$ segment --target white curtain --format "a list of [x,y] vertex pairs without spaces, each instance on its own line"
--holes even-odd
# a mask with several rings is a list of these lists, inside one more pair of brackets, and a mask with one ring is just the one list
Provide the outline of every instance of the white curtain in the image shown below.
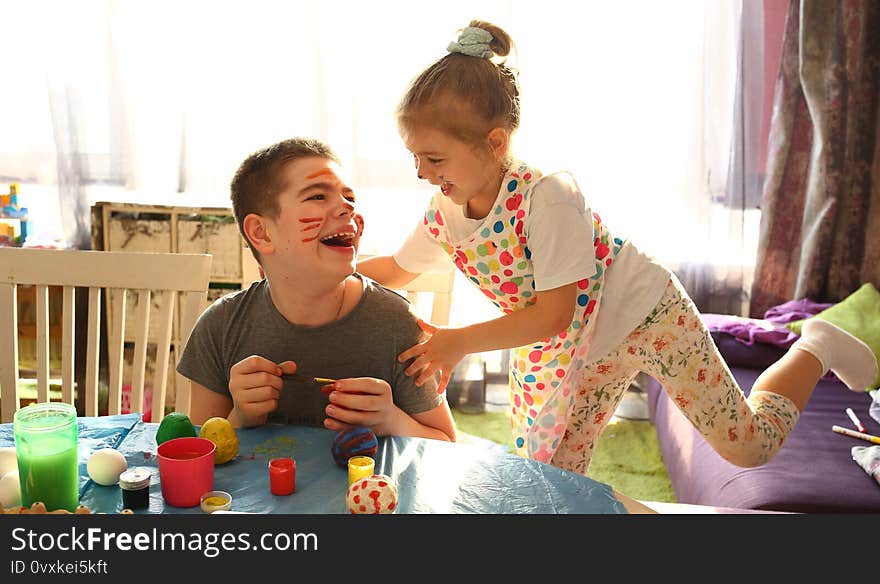
[[[682,0],[660,4],[651,0],[587,1],[448,0],[438,5],[402,1],[278,1],[222,2],[0,1],[5,47],[1,58],[5,77],[0,99],[0,181],[21,180],[24,199],[50,229],[82,230],[63,217],[66,196],[92,203],[103,198],[184,205],[228,205],[228,183],[239,162],[251,151],[286,137],[308,135],[326,140],[348,163],[367,223],[363,247],[373,253],[392,252],[417,219],[432,190],[418,183],[410,158],[398,137],[392,111],[410,79],[442,54],[457,30],[473,18],[491,21],[510,31],[518,50],[510,62],[521,70],[523,122],[514,142],[515,154],[546,171],[571,169],[592,205],[618,234],[633,238],[643,249],[672,264],[696,258],[727,265],[752,261],[741,240],[729,239],[725,209],[711,198],[728,187],[738,60],[740,1]],[[479,294],[474,303],[455,303],[452,320],[471,321],[474,315],[458,307],[469,304],[491,310]],[[464,283],[455,292],[468,298]]]

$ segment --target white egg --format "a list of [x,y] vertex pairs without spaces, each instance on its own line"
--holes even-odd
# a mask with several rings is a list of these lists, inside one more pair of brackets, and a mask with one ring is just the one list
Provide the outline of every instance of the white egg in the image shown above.
[[21,505],[21,492],[20,487],[19,474],[16,469],[5,474],[0,480],[0,505],[4,508],[16,507]]
[[0,477],[13,470],[17,471],[17,459],[15,447],[4,447],[0,449]]
[[104,448],[93,453],[89,458],[87,464],[87,471],[90,478],[96,483],[106,486],[112,485],[117,483],[121,473],[127,469],[127,462],[124,456],[117,450],[110,448]]

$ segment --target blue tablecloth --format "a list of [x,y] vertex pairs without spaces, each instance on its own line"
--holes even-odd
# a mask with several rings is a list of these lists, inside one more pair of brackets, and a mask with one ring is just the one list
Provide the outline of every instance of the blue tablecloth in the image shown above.
[[[494,514],[627,513],[608,485],[488,446],[450,443],[416,438],[386,437],[380,439],[375,471],[396,479],[399,493],[399,513],[490,513]],[[346,513],[347,470],[338,467],[333,460],[330,449],[334,434],[326,429],[293,426],[267,425],[237,431],[240,443],[239,454],[233,461],[215,467],[214,488],[229,492],[233,498],[232,511],[258,513],[332,514]],[[177,508],[164,505],[157,466],[155,434],[158,425],[141,423],[139,414],[128,415],[79,418],[80,502],[94,512],[116,513],[122,509],[120,487],[97,485],[88,478],[86,464],[91,453],[100,448],[113,447],[125,454],[129,467],[142,466],[152,470],[149,508],[137,513],[202,513],[199,507]],[[285,456],[296,459],[296,492],[289,496],[274,496],[269,491],[268,459]],[[14,445],[12,424],[1,424],[0,429],[0,446]]]

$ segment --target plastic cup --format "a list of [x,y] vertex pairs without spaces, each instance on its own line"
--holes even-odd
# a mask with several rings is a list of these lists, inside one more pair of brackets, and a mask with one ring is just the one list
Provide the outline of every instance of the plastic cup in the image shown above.
[[295,461],[291,458],[276,458],[269,461],[270,492],[275,495],[289,495],[295,492],[295,476],[296,468]]
[[159,474],[162,494],[164,501],[173,507],[194,507],[200,505],[200,499],[203,494],[213,489],[215,444],[206,438],[194,437],[180,437],[163,442],[157,449]]
[[19,472],[22,506],[29,507],[35,502],[42,502],[48,511],[64,509],[72,512],[76,510],[79,502],[78,482],[79,478],[77,447],[78,437],[76,410],[72,405],[58,402],[31,404],[17,411],[13,418],[15,446]]
[[348,472],[349,486],[351,485],[361,478],[372,476],[374,473],[375,462],[373,458],[366,456],[356,456],[350,458],[348,461]]

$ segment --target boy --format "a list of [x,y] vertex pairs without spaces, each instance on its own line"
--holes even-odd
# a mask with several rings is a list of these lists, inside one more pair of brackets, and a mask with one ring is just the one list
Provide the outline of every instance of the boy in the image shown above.
[[[355,194],[342,178],[337,157],[327,146],[313,139],[290,139],[256,152],[243,161],[231,183],[232,206],[238,225],[266,277],[244,290],[220,298],[202,314],[189,339],[177,368],[192,384],[191,420],[197,425],[214,416],[227,417],[235,427],[249,427],[269,422],[319,426],[338,431],[353,425],[369,426],[377,435],[404,435],[455,441],[454,423],[445,396],[437,394],[435,382],[419,388],[405,372],[408,363],[398,363],[397,354],[419,341],[421,332],[405,298],[354,272],[362,222],[354,210]],[[338,380],[325,386],[314,380],[314,376]]]

